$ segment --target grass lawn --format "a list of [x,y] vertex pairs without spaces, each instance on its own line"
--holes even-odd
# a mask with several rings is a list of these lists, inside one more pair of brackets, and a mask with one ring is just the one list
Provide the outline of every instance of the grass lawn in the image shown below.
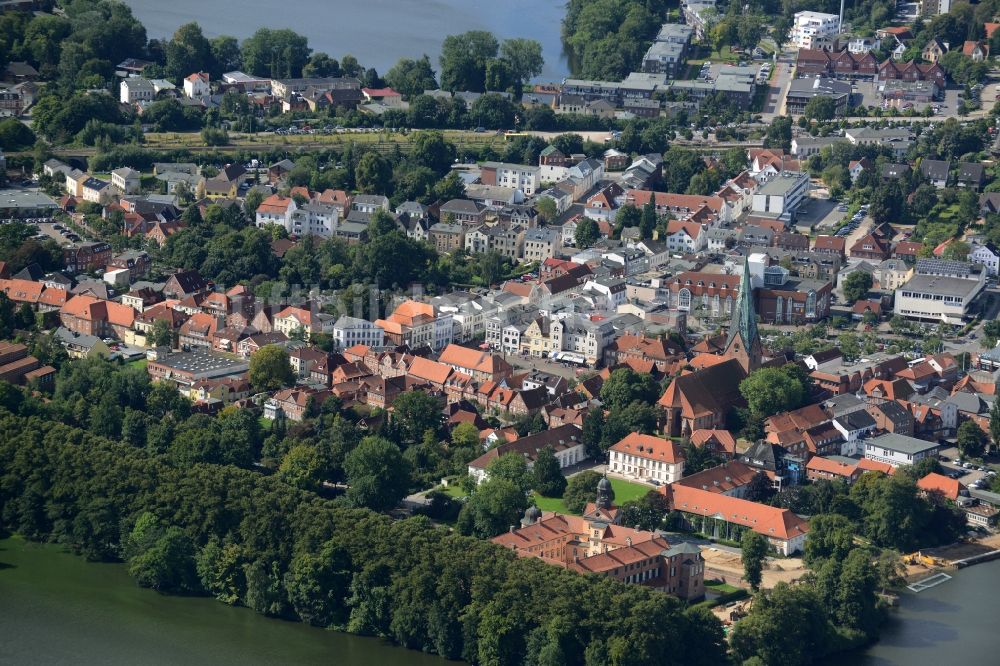
[[270,432],[273,422],[272,420],[264,418],[262,415],[258,420],[260,427],[263,432]]
[[536,493],[532,495],[535,503],[541,511],[548,511],[566,514],[572,513],[566,508],[561,498],[550,498],[541,496]]
[[626,481],[614,478],[609,478],[615,495],[615,504],[619,506],[626,502],[636,500],[644,496],[653,489],[651,486]]
[[[653,489],[648,486],[617,479],[609,478],[615,495],[615,504],[619,506],[623,503],[639,499]],[[533,493],[532,497],[536,505],[543,511],[548,511],[566,514],[579,515],[569,511],[561,498],[549,498]]]
[[147,369],[146,368],[148,364],[148,359],[144,358],[132,361],[127,364],[130,366],[135,367],[143,369]]
[[462,485],[455,483],[457,484],[452,484],[446,487],[442,486],[438,486],[435,490],[438,490],[455,499],[467,496],[467,494],[461,486]]
[[723,582],[711,582],[705,581],[705,588],[719,594],[727,594],[736,592],[741,589]]

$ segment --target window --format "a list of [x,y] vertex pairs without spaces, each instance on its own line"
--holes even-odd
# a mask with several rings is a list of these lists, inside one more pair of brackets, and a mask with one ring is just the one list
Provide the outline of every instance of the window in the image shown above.
[[678,292],[678,303],[677,305],[678,309],[682,309],[686,310],[690,308],[691,304],[691,293],[688,289],[684,288]]

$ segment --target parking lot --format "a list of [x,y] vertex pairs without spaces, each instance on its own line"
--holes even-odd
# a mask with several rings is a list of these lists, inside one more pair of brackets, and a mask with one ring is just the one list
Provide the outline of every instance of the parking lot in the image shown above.
[[847,213],[837,209],[838,203],[829,199],[809,197],[805,199],[796,214],[796,230],[808,234],[815,230],[833,229]]
[[980,488],[988,491],[992,478],[996,473],[984,467],[967,463],[961,464],[957,462],[959,453],[956,447],[950,447],[942,450],[941,456],[941,465],[945,473],[966,486],[974,489]]
[[61,245],[68,245],[74,242],[79,242],[80,238],[71,230],[56,222],[43,222],[36,224],[40,235],[44,235],[53,239]]

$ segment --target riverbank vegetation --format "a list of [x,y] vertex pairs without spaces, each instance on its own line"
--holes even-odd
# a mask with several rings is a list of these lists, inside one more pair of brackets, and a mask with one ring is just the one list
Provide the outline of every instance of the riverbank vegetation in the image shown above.
[[225,602],[243,604],[263,614],[385,638],[404,646],[483,664],[719,664],[726,660],[721,625],[705,612],[686,609],[680,600],[639,587],[567,572],[533,559],[521,559],[487,542],[454,535],[420,518],[398,521],[367,511],[348,508],[257,473],[225,465],[183,464],[61,424],[7,414],[0,418],[0,517],[3,527],[34,539],[60,542],[93,559],[125,559],[137,581],[167,591],[213,595]]

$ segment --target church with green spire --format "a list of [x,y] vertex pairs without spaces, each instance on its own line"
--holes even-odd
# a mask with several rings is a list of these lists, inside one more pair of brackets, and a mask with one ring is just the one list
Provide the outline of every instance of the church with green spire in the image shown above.
[[722,355],[726,358],[736,359],[747,373],[760,367],[763,359],[763,351],[757,325],[757,316],[753,301],[753,294],[748,261],[744,256],[743,273],[740,284],[738,301],[734,309],[725,348]]

